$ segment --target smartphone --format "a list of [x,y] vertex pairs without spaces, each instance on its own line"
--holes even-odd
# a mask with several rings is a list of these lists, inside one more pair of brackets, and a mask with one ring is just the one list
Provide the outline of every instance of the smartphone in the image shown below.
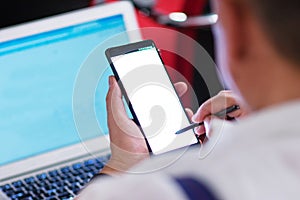
[[155,155],[165,153],[177,149],[189,146],[198,143],[198,141],[193,130],[188,131],[183,134],[176,135],[175,132],[190,125],[190,121],[183,107],[179,97],[172,83],[162,60],[159,52],[152,40],[147,40],[107,49],[105,53],[108,60],[132,115],[133,119],[140,128],[146,140],[150,152]]

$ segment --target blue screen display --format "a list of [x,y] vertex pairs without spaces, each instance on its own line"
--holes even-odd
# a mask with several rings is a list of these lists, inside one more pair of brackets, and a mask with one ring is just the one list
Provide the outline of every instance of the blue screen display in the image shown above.
[[[76,77],[81,65],[90,53],[97,45],[113,35],[125,31],[125,27],[122,15],[117,15],[111,17],[84,23],[2,43],[0,45],[0,156],[0,165],[2,165],[43,153],[80,142],[82,140],[77,133],[74,121],[72,107],[72,98]],[[112,74],[110,70],[106,70],[105,77],[101,77],[106,81],[98,85],[95,95],[97,99],[95,105],[96,115],[102,119],[106,118],[105,99],[108,87],[107,85],[108,76]],[[106,120],[100,126],[104,133],[107,134]],[[105,67],[109,65],[103,60],[99,60],[99,67]],[[93,138],[98,135],[91,133],[87,138],[83,138],[84,140]]]

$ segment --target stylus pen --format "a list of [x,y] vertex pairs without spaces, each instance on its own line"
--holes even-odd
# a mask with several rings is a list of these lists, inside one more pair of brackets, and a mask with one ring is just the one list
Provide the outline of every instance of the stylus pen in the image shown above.
[[[239,109],[241,108],[237,105],[232,105],[234,106],[231,106],[225,109],[211,115],[213,115],[221,118],[226,116],[226,115]],[[195,128],[204,124],[204,122],[199,122],[201,123],[194,123],[176,132],[175,134],[180,134],[185,132],[191,129]]]

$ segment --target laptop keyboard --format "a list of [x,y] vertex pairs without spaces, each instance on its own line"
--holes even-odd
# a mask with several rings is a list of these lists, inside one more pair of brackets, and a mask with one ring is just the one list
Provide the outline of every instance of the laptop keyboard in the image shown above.
[[92,178],[94,174],[98,173],[100,169],[102,169],[104,165],[109,159],[109,155],[94,159],[90,159],[83,162],[76,163],[70,166],[66,166],[59,169],[53,170],[20,180],[1,186],[0,187],[5,194],[11,199],[16,200],[37,200],[44,199],[48,200],[65,199],[72,199],[80,190]]

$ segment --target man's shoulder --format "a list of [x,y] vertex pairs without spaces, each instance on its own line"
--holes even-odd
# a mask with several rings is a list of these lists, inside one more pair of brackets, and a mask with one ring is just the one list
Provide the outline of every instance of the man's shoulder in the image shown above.
[[[252,116],[247,120],[241,121],[240,124],[226,127],[221,122],[221,128],[217,129],[223,132],[216,139],[204,155],[200,148],[194,148],[185,152],[168,165],[156,171],[165,173],[172,176],[187,175],[194,177],[202,181],[215,191],[216,195],[230,199],[256,199],[254,198],[278,199],[283,196],[292,198],[298,193],[298,189],[294,187],[300,185],[300,181],[296,178],[300,176],[299,168],[300,164],[298,157],[300,150],[300,136],[299,132],[300,128],[300,123],[297,122],[300,116],[300,104],[296,102],[265,110]],[[153,159],[148,163],[154,165],[156,159]],[[163,160],[168,160],[171,156],[165,156]],[[161,159],[156,160],[161,164]],[[281,116],[287,116],[284,120]]]

